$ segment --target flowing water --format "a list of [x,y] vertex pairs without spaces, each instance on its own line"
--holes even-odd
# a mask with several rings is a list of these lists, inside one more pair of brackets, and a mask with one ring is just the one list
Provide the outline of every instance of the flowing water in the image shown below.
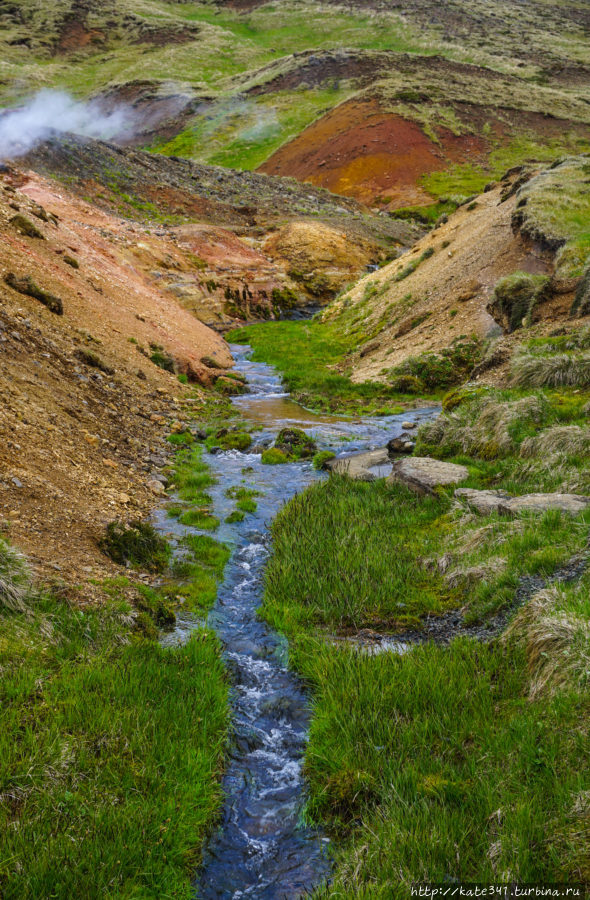
[[[220,823],[205,849],[204,862],[195,891],[201,900],[213,898],[255,898],[259,900],[289,900],[304,896],[330,877],[329,839],[304,823],[305,787],[302,764],[310,716],[309,699],[299,679],[287,667],[287,643],[256,616],[262,597],[264,565],[269,553],[269,525],[284,502],[324,475],[313,469],[310,460],[276,466],[262,465],[259,453],[228,451],[209,456],[208,461],[219,482],[211,489],[216,514],[223,522],[215,535],[233,548],[215,608],[209,613],[207,623],[220,637],[232,684],[233,740],[223,780],[224,806]],[[233,400],[246,420],[259,425],[258,442],[267,446],[282,427],[300,427],[313,436],[319,449],[332,449],[337,455],[377,448],[402,432],[402,421],[419,421],[432,416],[432,410],[417,410],[400,416],[343,418],[311,414],[290,400],[282,388],[280,379],[271,367],[248,360],[248,348],[232,346],[237,371],[246,375],[251,392]],[[257,510],[240,523],[228,524],[223,521],[236,506],[225,494],[228,487],[245,485],[260,492]],[[174,630],[162,640],[167,646],[186,641],[203,622],[181,615]],[[158,527],[176,537],[194,530],[166,518],[165,510],[158,517]]]

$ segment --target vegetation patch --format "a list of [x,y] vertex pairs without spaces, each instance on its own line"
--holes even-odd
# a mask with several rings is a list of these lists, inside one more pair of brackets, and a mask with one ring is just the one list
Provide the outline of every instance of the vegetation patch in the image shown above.
[[[401,364],[390,371],[394,379],[409,376],[418,379],[418,383],[423,384],[429,392],[464,381],[479,359],[481,354],[481,347],[480,342],[474,339],[466,340],[459,338],[448,347],[443,349],[440,353],[430,352],[409,358]],[[395,384],[400,385],[398,380]]]
[[151,572],[161,572],[165,570],[170,559],[171,551],[169,544],[163,537],[159,535],[151,524],[147,522],[135,521],[127,525],[118,521],[113,521],[107,525],[105,535],[99,540],[99,548],[114,561],[120,565],[141,568]]
[[401,394],[386,384],[371,382],[353,383],[346,373],[346,359],[370,337],[361,330],[349,330],[340,323],[313,321],[283,321],[257,324],[231,332],[228,337],[231,341],[250,344],[253,349],[253,359],[267,362],[276,367],[282,375],[285,386],[295,400],[308,408],[331,412],[343,412],[377,414],[390,414]]
[[261,463],[268,465],[278,465],[287,463],[291,460],[283,451],[275,447],[264,450],[261,456]]
[[[575,881],[586,876],[589,861],[584,822],[588,772],[577,763],[587,741],[590,706],[587,689],[588,629],[587,586],[558,588],[559,602],[536,599],[534,607],[525,607],[502,643],[458,638],[445,648],[429,644],[402,653],[372,654],[320,637],[352,627],[387,629],[455,605],[469,605],[471,620],[483,619],[513,599],[521,574],[548,574],[585,545],[590,527],[590,514],[573,520],[554,511],[514,521],[496,516],[482,519],[449,504],[444,495],[419,500],[400,486],[332,478],[288,502],[273,524],[273,549],[265,584],[263,615],[290,638],[290,662],[312,687],[314,715],[304,764],[311,788],[307,814],[337,834],[335,875],[326,896],[401,896],[416,879],[484,881],[508,876],[522,880]],[[491,475],[495,486],[507,487],[510,479],[470,459],[470,484],[482,487]]]
[[314,468],[320,470],[324,468],[326,463],[331,459],[335,458],[335,453],[331,451],[320,451],[315,454],[312,461]]
[[505,327],[507,331],[512,332],[518,328],[531,326],[534,308],[550,296],[549,277],[541,275],[533,275],[523,272],[517,272],[503,278],[496,284],[489,308],[492,315]]
[[[102,896],[188,896],[204,838],[219,808],[221,793],[219,783],[228,724],[228,691],[217,639],[211,632],[201,630],[183,647],[163,650],[156,641],[142,638],[137,628],[138,614],[112,585],[109,590],[114,598],[101,606],[87,605],[83,609],[41,591],[28,591],[26,613],[0,608],[0,646],[2,727],[0,731],[0,813],[3,865],[0,874],[0,890],[5,897],[20,898]],[[21,592],[18,573],[12,589]]]
[[40,302],[52,312],[58,315],[63,315],[63,304],[60,298],[55,295],[40,288],[34,280],[28,275],[18,277],[13,273],[7,273],[4,277],[5,283],[14,290],[21,294],[32,297]]

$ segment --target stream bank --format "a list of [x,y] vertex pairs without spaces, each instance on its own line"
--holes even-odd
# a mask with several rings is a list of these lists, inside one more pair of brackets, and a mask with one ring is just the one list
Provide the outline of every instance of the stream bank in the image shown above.
[[[208,456],[208,463],[218,482],[209,488],[215,514],[222,522],[215,536],[233,549],[215,606],[207,617],[207,625],[219,635],[232,686],[233,733],[223,781],[225,799],[221,820],[206,849],[198,883],[199,898],[298,898],[328,879],[331,869],[328,837],[305,824],[307,795],[302,766],[311,715],[309,698],[299,678],[288,667],[287,642],[257,616],[262,599],[264,571],[269,552],[269,526],[285,502],[325,476],[305,460],[277,466],[263,465],[259,453],[231,450]],[[404,420],[421,421],[432,414],[432,410],[417,410],[397,416],[373,417],[338,417],[314,414],[291,402],[272,367],[250,361],[247,347],[233,346],[237,371],[247,378],[250,392],[233,399],[242,416],[259,427],[259,443],[268,443],[281,428],[297,426],[312,436],[320,449],[342,453],[359,452],[385,445],[388,439],[401,433]],[[257,507],[240,522],[226,522],[235,504],[228,493],[243,486],[256,492]],[[202,623],[199,618],[181,614],[173,632],[164,636],[166,646],[183,644]],[[156,518],[157,527],[178,542],[186,535],[200,532],[168,518],[163,510]]]

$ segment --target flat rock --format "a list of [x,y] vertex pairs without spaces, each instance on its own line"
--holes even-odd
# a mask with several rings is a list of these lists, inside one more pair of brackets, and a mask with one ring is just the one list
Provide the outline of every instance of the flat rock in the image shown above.
[[456,484],[467,479],[469,474],[467,467],[426,457],[409,457],[394,461],[392,472],[388,479],[388,483],[400,482],[419,494],[433,493],[436,487]]
[[525,512],[543,513],[548,510],[558,510],[570,515],[575,515],[590,507],[590,497],[582,495],[562,493],[534,493],[513,497],[502,491],[493,491],[466,489],[459,489],[454,492],[457,498],[465,501],[471,507],[483,514],[488,514],[495,512],[505,515],[514,515]]
[[483,515],[489,514],[499,511],[501,505],[510,500],[510,495],[503,491],[485,490],[481,490],[466,488],[460,488],[455,491],[455,497],[465,502],[473,509]]
[[326,468],[335,473],[345,475],[355,480],[372,481],[378,477],[375,473],[370,471],[371,468],[391,464],[387,447],[383,447],[375,450],[351,454],[331,459],[326,462]]

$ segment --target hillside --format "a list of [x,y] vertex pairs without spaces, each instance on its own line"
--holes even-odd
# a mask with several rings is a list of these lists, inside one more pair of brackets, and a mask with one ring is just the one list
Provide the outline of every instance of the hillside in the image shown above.
[[393,3],[284,2],[279,8],[267,3],[175,3],[133,0],[89,6],[78,0],[62,0],[59,4],[28,3],[3,7],[1,100],[12,106],[45,85],[60,86],[80,97],[95,96],[108,111],[123,103],[130,113],[120,140],[174,156],[298,178],[368,202],[395,208],[429,204],[441,197],[469,196],[510,166],[529,158],[545,159],[588,148],[590,81],[584,43],[589,25],[587,8],[577,2],[551,3],[529,0],[515,9],[498,0],[471,3],[467,12],[460,5],[431,2]]
[[510,346],[522,339],[522,324],[543,334],[570,323],[572,313],[588,315],[590,307],[579,299],[584,291],[582,279],[587,268],[588,222],[589,210],[585,187],[590,170],[589,157],[566,158],[549,169],[517,169],[447,217],[405,255],[363,279],[325,311],[323,319],[343,334],[354,335],[357,352],[347,358],[346,366],[352,366],[354,381],[394,379],[411,357],[433,360],[454,343],[474,341],[487,348],[503,335],[503,352],[496,351],[495,364],[488,367],[488,372],[509,360]]
[[[267,319],[296,307],[323,305],[371,265],[396,255],[422,232],[419,226],[373,213],[358,202],[288,180],[208,166],[177,158],[167,158],[96,141],[69,136],[51,139],[23,158],[25,164],[57,179],[86,199],[112,213],[151,224],[156,233],[178,249],[171,251],[174,258],[184,253],[184,264],[152,265],[161,284],[167,285],[183,304],[209,324],[224,328],[239,320]],[[289,236],[294,226],[308,235],[294,247]]]
[[225,342],[181,307],[171,295],[159,290],[135,263],[134,249],[144,237],[156,259],[166,255],[167,246],[141,227],[118,221],[40,178],[13,171],[0,176],[0,350],[2,357],[0,388],[3,399],[0,425],[1,503],[2,526],[39,566],[39,572],[74,582],[89,565],[95,573],[108,573],[108,562],[96,545],[105,523],[119,516],[141,518],[153,505],[160,488],[153,478],[167,457],[162,428],[179,417],[182,390],[177,373],[196,383],[210,384],[218,374],[201,361],[214,358],[220,367],[232,364]]
[[405,900],[413,894],[490,894],[583,900],[590,877],[590,3],[580,0],[0,0],[0,895],[3,900],[135,899]]

